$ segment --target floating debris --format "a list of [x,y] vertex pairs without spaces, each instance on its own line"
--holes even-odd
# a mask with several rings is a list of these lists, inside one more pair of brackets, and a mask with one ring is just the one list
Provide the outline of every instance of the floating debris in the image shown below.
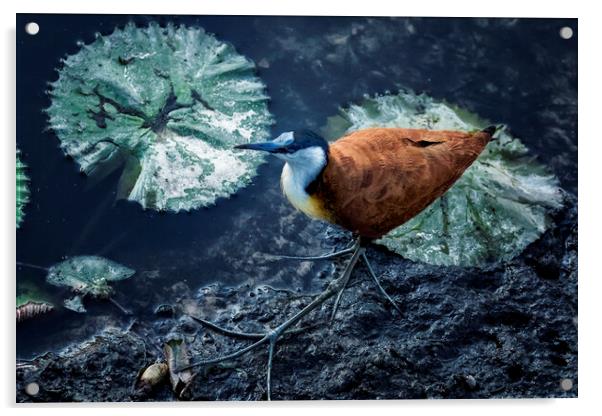
[[164,362],[157,362],[139,371],[134,387],[135,395],[139,397],[143,397],[147,396],[160,385],[167,380],[169,373],[169,366]]
[[68,309],[81,313],[86,312],[83,302],[83,297],[90,296],[110,300],[125,313],[129,313],[111,297],[113,290],[108,282],[118,281],[127,279],[133,275],[135,271],[110,260],[97,256],[77,256],[68,259],[49,268],[47,278],[48,283],[57,286],[70,287],[75,293],[74,297],[65,301],[64,306]]
[[170,381],[174,392],[179,398],[188,385],[193,380],[194,376],[191,370],[177,371],[191,364],[188,355],[186,345],[183,339],[174,338],[165,343],[164,347],[164,351],[169,368]]
[[155,363],[147,368],[142,374],[139,381],[142,385],[146,385],[154,387],[163,381],[169,373],[169,369],[167,363]]
[[[563,206],[563,195],[556,178],[530,156],[527,148],[505,131],[500,131],[480,156],[446,194],[434,202],[420,214],[376,242],[411,260],[440,265],[476,266],[509,260],[521,253],[526,246],[540,237],[552,224],[550,213]],[[481,119],[476,115],[423,94],[417,95],[407,90],[397,93],[367,97],[360,103],[341,110],[339,115],[330,118],[322,133],[330,140],[352,131],[377,126],[472,131],[481,129],[491,124]]]
[[29,183],[29,179],[25,172],[27,166],[20,160],[20,151],[17,149],[16,156],[16,228],[19,228],[24,218],[24,206],[28,203],[30,198]]
[[87,312],[87,311],[83,304],[83,300],[82,296],[78,295],[76,295],[71,298],[64,300],[63,304],[65,308],[66,308],[72,311],[80,313],[84,313]]
[[29,301],[26,303],[16,307],[16,322],[19,323],[32,318],[49,313],[54,309],[53,305],[48,303],[42,302],[37,302]]
[[272,118],[268,110],[264,84],[256,76],[253,62],[237,53],[232,45],[220,41],[202,29],[169,24],[164,28],[152,22],[148,27],[140,28],[131,23],[107,36],[98,34],[96,40],[88,45],[82,44],[78,52],[65,58],[57,80],[50,84],[51,105],[47,110],[50,125],[60,140],[62,150],[78,163],[82,172],[97,181],[118,169],[123,168],[116,197],[140,203],[144,208],[177,212],[190,210],[214,204],[217,198],[229,196],[248,184],[263,160],[262,156],[252,152],[234,152],[232,146],[267,137]]

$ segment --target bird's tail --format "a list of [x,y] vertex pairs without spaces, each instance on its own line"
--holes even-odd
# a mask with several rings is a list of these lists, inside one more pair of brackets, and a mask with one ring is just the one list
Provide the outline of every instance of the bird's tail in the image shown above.
[[505,130],[506,126],[502,124],[499,125],[493,125],[489,126],[482,130],[481,131],[490,135],[491,139],[495,139],[494,135],[499,131]]

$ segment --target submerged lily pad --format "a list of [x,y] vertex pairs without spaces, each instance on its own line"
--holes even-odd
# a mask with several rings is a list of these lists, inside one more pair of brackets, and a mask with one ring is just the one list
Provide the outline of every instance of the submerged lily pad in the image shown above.
[[[530,156],[527,149],[520,140],[511,136],[502,130],[480,156],[446,194],[435,201],[420,214],[376,242],[409,259],[439,265],[476,266],[508,260],[514,257],[552,225],[550,213],[563,205],[563,195],[558,185],[558,180]],[[367,97],[360,103],[341,110],[339,115],[330,118],[322,132],[332,140],[348,132],[371,127],[393,127],[472,131],[491,125],[474,114],[424,95],[417,95],[408,91],[402,91],[397,94]]]
[[17,288],[16,305],[17,307],[22,306],[30,302],[51,304],[53,300],[49,293],[35,281],[27,276],[17,280]]
[[29,191],[29,179],[25,172],[27,166],[21,161],[19,155],[21,151],[17,150],[16,155],[16,227],[19,228],[23,220],[24,216],[24,207],[29,201],[30,192]]
[[49,293],[46,292],[45,288],[41,287],[36,280],[27,275],[17,279],[16,306],[16,313],[17,323],[46,314],[54,309],[53,301]]
[[21,305],[17,306],[16,311],[16,322],[20,323],[24,321],[44,315],[54,310],[53,304],[42,302],[29,301]]
[[75,293],[74,297],[65,301],[64,306],[69,309],[79,312],[84,312],[86,311],[83,305],[83,297],[88,296],[103,298],[109,298],[112,292],[109,282],[127,279],[133,275],[135,271],[120,264],[110,260],[97,256],[77,256],[68,259],[49,268],[47,278],[48,283],[57,286],[62,286],[71,288]]
[[256,152],[232,152],[234,145],[267,138],[272,119],[268,110],[264,84],[255,75],[253,62],[238,54],[232,46],[217,39],[200,28],[151,25],[143,29],[130,23],[122,29],[117,28],[108,36],[98,35],[92,44],[80,44],[81,50],[63,61],[58,80],[50,84],[51,105],[47,110],[50,126],[61,140],[61,149],[79,163],[81,171],[98,181],[117,169],[123,168],[118,187],[118,197],[138,202],[145,208],[174,211],[189,210],[213,204],[220,197],[227,197],[250,182],[263,158]]

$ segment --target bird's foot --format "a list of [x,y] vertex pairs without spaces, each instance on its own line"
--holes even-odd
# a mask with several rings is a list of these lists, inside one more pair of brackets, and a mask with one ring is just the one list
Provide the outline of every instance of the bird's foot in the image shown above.
[[232,353],[211,359],[196,362],[188,366],[177,370],[181,371],[195,367],[220,363],[221,362],[235,359],[264,345],[268,345],[268,357],[266,374],[267,392],[267,399],[271,401],[271,376],[273,359],[276,343],[282,337],[299,333],[307,330],[307,327],[290,329],[286,330],[288,321],[271,330],[264,333],[250,333],[235,331],[227,329],[205,320],[191,316],[191,318],[206,328],[229,337],[254,341],[253,343]]
[[342,250],[335,252],[317,256],[295,256],[281,255],[267,254],[267,257],[274,260],[286,259],[290,260],[311,261],[315,261],[332,259],[344,256],[348,254],[352,254],[355,249],[355,243],[352,247]]
[[350,280],[351,273],[361,257],[366,265],[369,273],[381,294],[386,298],[401,315],[401,311],[399,307],[387,293],[380,283],[365,253],[365,248],[361,246],[359,240],[350,249],[344,250],[353,253],[342,274],[330,283],[326,289],[309,304],[286,321],[274,328],[264,333],[251,333],[235,331],[224,328],[206,320],[194,317],[190,317],[206,328],[230,337],[252,341],[250,345],[228,354],[211,359],[199,361],[178,370],[180,371],[201,366],[215,364],[225,361],[235,359],[264,345],[268,346],[268,358],[266,375],[267,391],[267,399],[271,400],[272,387],[271,378],[273,359],[277,341],[283,337],[307,331],[309,327],[293,328],[304,317],[332,297],[336,295],[330,322],[335,318],[342,295]]
[[[372,267],[366,254],[365,249],[361,248],[360,251],[360,256],[365,263],[368,270],[370,276],[376,285],[379,291],[384,298],[389,301],[394,308],[398,311],[401,317],[402,312],[397,304],[386,291],[381,284]],[[330,322],[332,323],[334,321],[342,295],[349,281],[349,276],[347,280],[343,281],[340,289],[335,300]]]
[[196,367],[214,364],[229,360],[235,359],[243,355],[264,345],[268,345],[268,359],[266,375],[267,391],[267,399],[271,401],[271,375],[273,359],[276,343],[283,336],[296,334],[307,330],[307,328],[293,328],[300,320],[333,296],[337,295],[335,306],[333,310],[332,319],[335,316],[342,293],[346,287],[350,279],[351,273],[360,257],[364,252],[364,248],[360,246],[358,241],[353,247],[353,254],[340,277],[332,281],[324,291],[319,295],[309,304],[286,321],[274,328],[264,333],[252,333],[240,332],[227,329],[205,320],[197,318],[192,318],[205,327],[212,330],[231,337],[253,341],[250,345],[228,354],[211,359],[199,361],[177,370],[180,371]]
[[382,286],[371,265],[365,253],[366,252],[362,252],[361,256],[365,263],[367,267],[369,274],[376,285],[379,291],[383,296],[384,298],[388,300],[395,309],[399,312],[400,316],[402,315],[402,311],[394,300],[390,296]]

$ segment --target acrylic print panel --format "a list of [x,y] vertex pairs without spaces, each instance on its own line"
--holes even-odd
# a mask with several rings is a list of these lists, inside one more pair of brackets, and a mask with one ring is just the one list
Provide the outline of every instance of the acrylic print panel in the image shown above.
[[577,23],[576,19],[392,18],[352,17],[53,15],[21,14],[17,16],[17,135],[16,139],[17,329],[17,402],[96,401],[263,400],[577,397]]

